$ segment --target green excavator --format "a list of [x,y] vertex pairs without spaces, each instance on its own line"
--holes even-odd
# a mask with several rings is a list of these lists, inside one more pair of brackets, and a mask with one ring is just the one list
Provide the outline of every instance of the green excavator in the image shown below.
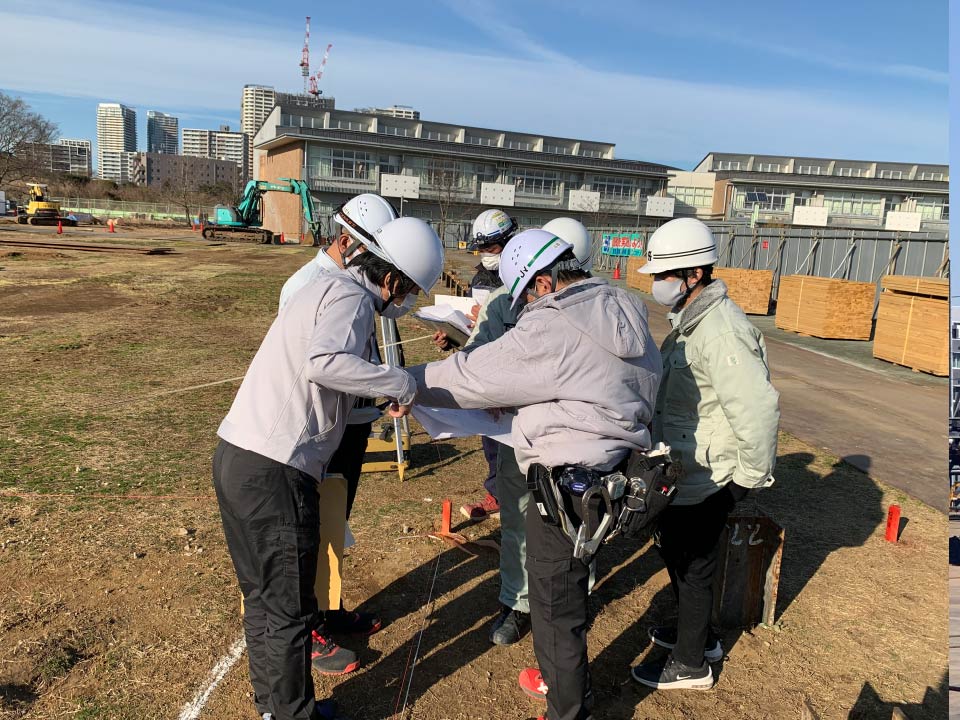
[[252,180],[247,183],[242,196],[235,206],[219,205],[215,207],[215,217],[203,226],[202,234],[205,239],[213,239],[219,236],[239,236],[265,244],[273,244],[275,233],[262,227],[263,217],[263,195],[267,192],[279,192],[296,194],[300,198],[303,214],[314,240],[314,245],[319,245],[321,240],[320,223],[308,185],[304,181],[280,177],[277,181]]

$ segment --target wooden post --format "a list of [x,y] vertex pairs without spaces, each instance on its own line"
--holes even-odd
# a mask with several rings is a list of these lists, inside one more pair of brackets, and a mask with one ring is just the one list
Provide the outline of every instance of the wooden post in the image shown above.
[[761,622],[771,626],[775,621],[775,612],[785,531],[768,516],[758,515],[730,515],[726,528],[721,535],[717,570],[714,580],[714,598],[713,623],[725,628],[751,627]]

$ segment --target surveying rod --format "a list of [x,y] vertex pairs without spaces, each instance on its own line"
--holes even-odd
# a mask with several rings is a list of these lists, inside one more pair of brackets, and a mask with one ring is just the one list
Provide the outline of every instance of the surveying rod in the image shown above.
[[[395,319],[380,318],[384,352],[382,357],[386,365],[393,367],[400,367],[399,359],[398,332]],[[398,472],[402,481],[404,475],[405,459],[401,423],[401,418],[393,418],[395,440],[397,449]]]

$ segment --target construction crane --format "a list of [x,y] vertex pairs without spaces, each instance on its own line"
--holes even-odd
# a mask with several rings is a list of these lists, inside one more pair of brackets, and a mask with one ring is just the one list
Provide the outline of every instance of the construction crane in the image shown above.
[[300,63],[301,73],[303,80],[303,86],[304,94],[308,93],[308,83],[311,74],[310,70],[309,49],[310,25],[310,16],[306,16],[306,23],[304,44],[302,50]]
[[315,97],[323,93],[319,88],[318,85],[323,75],[333,44],[328,44],[316,75],[310,78],[309,87],[309,93]]
[[303,214],[314,240],[314,245],[319,245],[321,240],[320,221],[307,183],[300,180],[285,178],[280,178],[276,181],[252,180],[246,184],[243,194],[235,206],[223,205],[215,206],[215,220],[205,224],[202,231],[202,236],[207,239],[228,235],[244,235],[253,240],[266,244],[273,243],[274,232],[262,228],[263,214],[263,195],[268,192],[279,192],[295,194],[300,197]]

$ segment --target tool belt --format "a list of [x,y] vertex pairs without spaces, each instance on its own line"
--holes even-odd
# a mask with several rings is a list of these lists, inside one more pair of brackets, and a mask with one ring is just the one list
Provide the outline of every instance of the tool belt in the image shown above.
[[588,564],[597,553],[601,544],[619,534],[629,538],[637,538],[650,528],[656,518],[672,501],[676,493],[676,484],[682,475],[680,464],[671,460],[669,447],[662,443],[648,452],[634,452],[612,472],[571,465],[549,467],[533,462],[527,471],[527,484],[541,519],[546,523],[560,528],[572,541],[574,557]]

